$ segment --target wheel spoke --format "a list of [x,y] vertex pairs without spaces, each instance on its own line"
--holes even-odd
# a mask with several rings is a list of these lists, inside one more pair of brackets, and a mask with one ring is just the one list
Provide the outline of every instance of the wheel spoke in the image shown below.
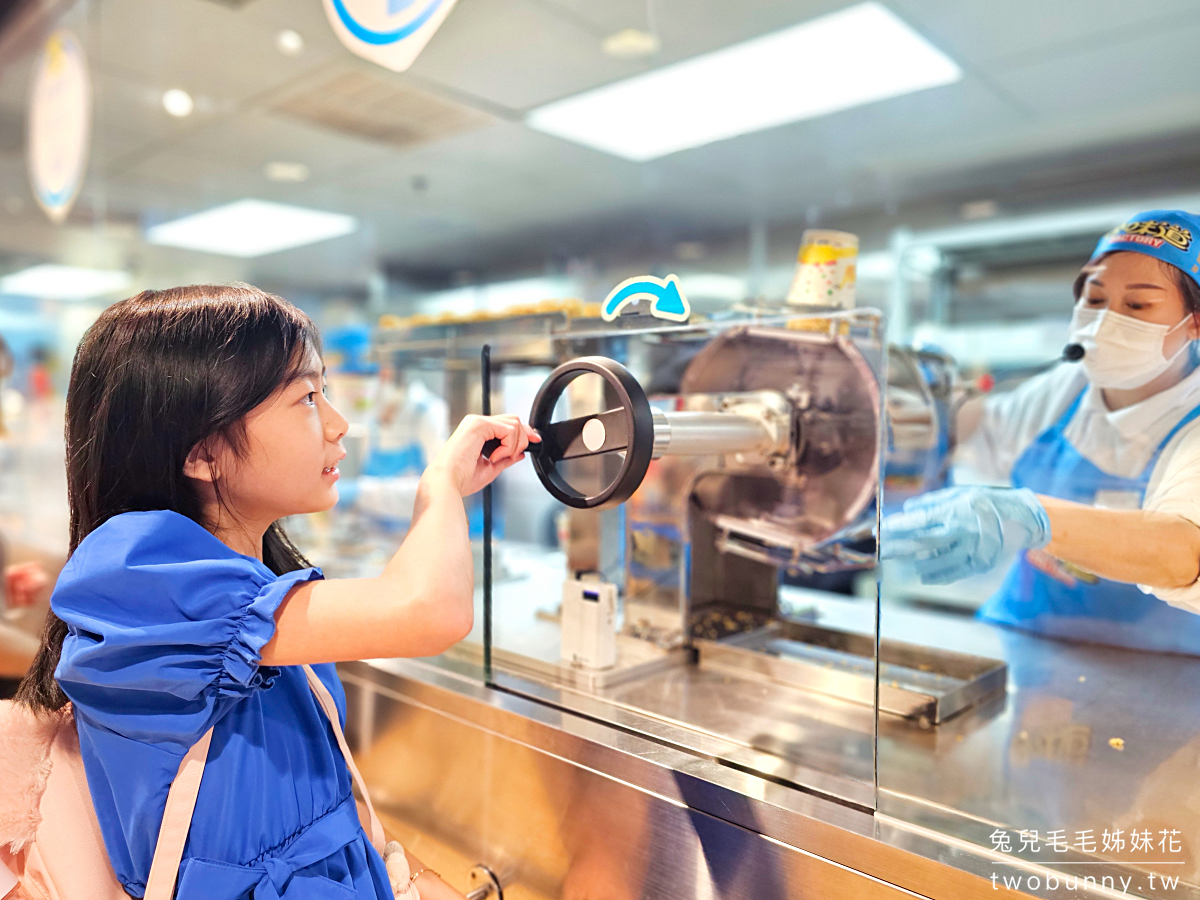
[[[550,424],[539,429],[545,447],[542,451],[543,458],[559,460],[588,457],[628,449],[629,439],[624,406],[595,415],[588,415]],[[585,435],[585,426],[592,421],[598,421],[602,431],[596,426],[591,426]],[[602,442],[596,443],[598,436],[602,436]]]

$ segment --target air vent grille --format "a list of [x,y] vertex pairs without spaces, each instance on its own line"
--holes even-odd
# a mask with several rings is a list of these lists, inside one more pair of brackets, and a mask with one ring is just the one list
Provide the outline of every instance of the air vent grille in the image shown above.
[[361,72],[351,71],[342,73],[275,102],[274,109],[324,127],[396,146],[410,146],[482,126],[492,120],[486,114],[409,86],[395,83]]

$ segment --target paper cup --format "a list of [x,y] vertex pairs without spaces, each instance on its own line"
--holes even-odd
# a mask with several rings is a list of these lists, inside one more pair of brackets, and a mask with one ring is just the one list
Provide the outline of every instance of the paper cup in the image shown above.
[[840,231],[810,229],[804,232],[797,258],[796,270],[786,299],[787,305],[850,308],[855,306],[856,267],[858,252],[858,236]]

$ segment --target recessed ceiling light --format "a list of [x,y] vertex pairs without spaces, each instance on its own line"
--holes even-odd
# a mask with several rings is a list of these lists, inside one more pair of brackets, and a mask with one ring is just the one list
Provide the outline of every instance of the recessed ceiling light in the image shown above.
[[960,67],[881,4],[872,1],[534,109],[525,120],[532,128],[632,160],[646,160],[712,142],[961,80]]
[[298,162],[272,161],[265,166],[265,176],[272,181],[297,183],[307,181],[310,176],[310,170],[308,166]]
[[294,30],[288,29],[280,32],[276,38],[276,46],[279,52],[286,56],[293,57],[297,56],[303,52],[305,45],[304,38]]
[[54,264],[43,264],[24,269],[0,279],[0,293],[49,299],[82,300],[126,290],[132,280],[128,272],[116,270],[105,270]]
[[184,90],[175,88],[165,91],[162,97],[162,104],[167,113],[176,117],[185,117],[191,114],[195,105],[191,96]]
[[317,242],[353,232],[357,227],[357,220],[351,216],[252,199],[244,199],[152,227],[146,231],[146,238],[150,243],[243,258],[255,257]]
[[658,52],[660,45],[658,37],[652,33],[632,28],[627,28],[606,37],[602,43],[602,49],[605,54],[619,58],[636,59],[648,57]]
[[998,203],[994,200],[986,199],[964,203],[961,207],[960,212],[963,219],[970,220],[979,220],[991,218],[996,216],[998,212]]

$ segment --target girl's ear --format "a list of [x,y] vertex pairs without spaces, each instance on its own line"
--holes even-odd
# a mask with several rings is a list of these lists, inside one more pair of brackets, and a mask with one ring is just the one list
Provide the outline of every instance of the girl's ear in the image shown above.
[[196,444],[187,455],[183,468],[183,473],[190,478],[211,483],[215,481],[218,476],[217,462],[209,441],[205,440]]

